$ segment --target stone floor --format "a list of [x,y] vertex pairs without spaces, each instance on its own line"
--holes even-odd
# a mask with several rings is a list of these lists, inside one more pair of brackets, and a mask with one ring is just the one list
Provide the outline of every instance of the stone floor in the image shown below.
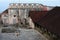
[[19,28],[20,31],[18,36],[15,36],[18,34],[14,33],[0,33],[0,40],[47,40],[44,36],[37,31],[33,29],[23,29]]

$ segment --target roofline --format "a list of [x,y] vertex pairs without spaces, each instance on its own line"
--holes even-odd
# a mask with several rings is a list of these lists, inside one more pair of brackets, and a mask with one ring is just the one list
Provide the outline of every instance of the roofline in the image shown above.
[[0,15],[4,14],[6,10],[7,11],[9,9],[7,9],[3,11]]

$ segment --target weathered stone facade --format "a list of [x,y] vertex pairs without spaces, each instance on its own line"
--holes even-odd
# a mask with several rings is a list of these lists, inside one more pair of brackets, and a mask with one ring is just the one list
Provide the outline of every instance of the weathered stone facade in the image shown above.
[[[16,4],[14,3],[9,5],[9,8],[8,8],[8,14],[9,14],[9,24],[20,23],[22,22],[22,24],[24,24],[24,21],[26,21],[27,20],[29,24],[30,27],[34,28],[34,23],[32,22],[32,19],[30,17],[28,17],[29,16],[29,12],[30,10],[42,10],[40,9],[41,4],[20,4],[20,3],[18,3]],[[15,17],[14,17],[15,14]],[[19,20],[18,19],[19,19]],[[25,20],[26,19],[26,20]],[[28,19],[28,20],[27,19]]]

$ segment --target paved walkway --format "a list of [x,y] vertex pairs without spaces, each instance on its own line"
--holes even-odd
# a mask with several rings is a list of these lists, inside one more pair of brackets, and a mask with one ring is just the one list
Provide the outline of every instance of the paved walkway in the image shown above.
[[16,33],[0,33],[0,40],[48,40],[37,31],[33,29],[20,29],[20,33],[18,37],[17,38]]

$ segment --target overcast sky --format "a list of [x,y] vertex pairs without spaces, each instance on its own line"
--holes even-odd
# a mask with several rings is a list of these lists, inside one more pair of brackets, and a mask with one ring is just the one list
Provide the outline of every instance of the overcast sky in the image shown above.
[[60,0],[0,0],[0,13],[4,11],[4,10],[8,8],[9,3],[40,3],[44,5],[51,6],[60,6]]

